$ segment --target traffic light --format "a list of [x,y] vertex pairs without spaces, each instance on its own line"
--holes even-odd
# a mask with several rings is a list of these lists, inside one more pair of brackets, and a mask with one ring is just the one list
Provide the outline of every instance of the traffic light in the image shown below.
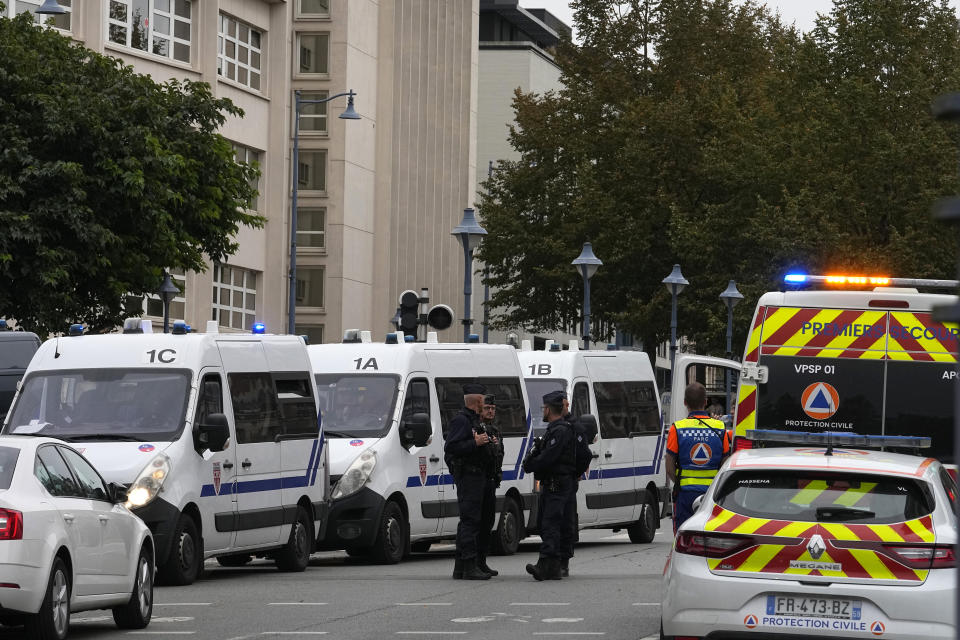
[[415,291],[411,290],[406,290],[400,295],[399,302],[400,306],[399,311],[399,318],[398,329],[405,335],[418,336],[418,319],[419,297]]

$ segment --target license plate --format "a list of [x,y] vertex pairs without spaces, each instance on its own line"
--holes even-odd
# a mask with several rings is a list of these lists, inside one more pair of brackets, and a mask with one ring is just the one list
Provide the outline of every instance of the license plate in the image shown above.
[[861,601],[828,597],[808,597],[785,595],[767,595],[767,615],[842,619],[847,620],[861,620]]

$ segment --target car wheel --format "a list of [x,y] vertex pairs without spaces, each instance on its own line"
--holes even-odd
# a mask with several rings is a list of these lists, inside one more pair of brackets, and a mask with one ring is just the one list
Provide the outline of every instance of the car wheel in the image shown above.
[[504,497],[503,508],[493,540],[493,553],[497,555],[513,555],[518,550],[521,534],[521,511],[516,501],[510,497]]
[[427,553],[432,545],[432,541],[419,541],[411,543],[411,551],[417,553]]
[[384,507],[376,539],[371,550],[371,559],[378,564],[396,564],[404,557],[408,544],[408,530],[402,510],[396,502],[388,501]]
[[630,541],[634,543],[649,543],[653,541],[656,533],[658,522],[656,505],[652,497],[647,497],[646,501],[643,506],[641,515],[639,520],[627,528]]
[[169,557],[165,563],[159,567],[158,576],[163,584],[172,585],[190,585],[198,578],[202,565],[202,546],[195,522],[190,516],[182,514],[179,519],[173,535],[173,542]]
[[286,545],[277,555],[275,561],[279,570],[287,572],[303,572],[308,565],[310,556],[312,552],[313,534],[312,522],[306,509],[298,505],[296,518],[292,525],[290,535]]
[[28,637],[38,640],[64,640],[67,636],[70,624],[70,595],[71,589],[69,573],[63,559],[58,556],[54,560],[45,594],[38,613],[25,618],[26,633]]
[[252,560],[252,556],[248,554],[237,554],[233,555],[218,556],[216,559],[220,566],[227,567],[240,567],[249,564]]
[[152,553],[145,547],[141,552],[137,565],[135,578],[130,599],[124,606],[113,608],[112,612],[117,627],[124,629],[143,629],[148,625],[152,616],[153,602],[153,588],[154,587]]

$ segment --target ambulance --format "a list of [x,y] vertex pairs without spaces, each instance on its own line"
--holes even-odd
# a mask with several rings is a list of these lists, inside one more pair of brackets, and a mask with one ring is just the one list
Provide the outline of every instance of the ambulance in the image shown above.
[[245,564],[255,555],[274,559],[279,570],[303,571],[327,520],[328,485],[325,447],[318,419],[317,394],[304,341],[300,337],[256,334],[218,334],[216,322],[208,322],[206,334],[191,333],[184,323],[175,323],[172,333],[152,333],[148,321],[128,320],[123,334],[83,335],[80,324],[71,328],[71,336],[47,340],[34,355],[2,430],[4,434],[48,436],[67,441],[93,463],[107,481],[127,486],[127,506],[152,529],[159,577],[168,584],[189,584],[199,577],[205,558],[215,557],[225,566]]
[[320,549],[339,550],[385,564],[397,563],[412,551],[425,552],[434,542],[455,537],[459,517],[455,485],[444,460],[444,437],[450,422],[463,406],[463,383],[480,382],[497,400],[497,421],[505,447],[502,484],[496,492],[498,517],[493,538],[494,553],[513,554],[524,536],[533,503],[533,478],[522,471],[521,460],[531,441],[531,416],[515,348],[509,346],[467,343],[439,344],[434,333],[428,334],[427,343],[407,343],[400,334],[388,334],[386,342],[372,343],[370,332],[350,330],[341,344],[310,345],[308,349],[316,379],[329,455],[333,504],[325,538],[320,541]]
[[752,442],[743,437],[752,429],[774,429],[791,431],[855,433],[861,435],[929,436],[933,441],[929,454],[953,466],[954,385],[956,376],[957,326],[936,321],[931,313],[936,307],[956,304],[956,296],[920,292],[919,288],[957,288],[955,281],[828,275],[792,274],[785,276],[786,285],[796,287],[823,285],[833,290],[794,290],[766,293],[760,298],[749,331],[737,395],[735,420],[736,448],[749,448]]

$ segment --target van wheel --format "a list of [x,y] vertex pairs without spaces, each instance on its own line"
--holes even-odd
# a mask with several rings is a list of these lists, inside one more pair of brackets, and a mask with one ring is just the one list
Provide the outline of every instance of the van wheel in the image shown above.
[[70,611],[71,589],[69,574],[63,559],[58,556],[54,560],[44,598],[37,614],[26,616],[25,623],[27,637],[39,640],[64,640],[67,636],[70,624]]
[[408,544],[408,529],[401,507],[395,502],[389,501],[385,504],[378,532],[371,551],[371,559],[378,564],[396,564],[404,557]]
[[140,554],[130,600],[123,606],[114,608],[112,611],[115,622],[118,627],[124,629],[143,629],[148,625],[152,616],[153,602],[153,570],[152,553],[144,547]]
[[651,543],[654,539],[658,523],[656,504],[653,498],[648,496],[642,508],[642,512],[639,520],[627,528],[629,538],[632,543]]
[[303,572],[308,565],[310,556],[312,552],[313,532],[312,522],[306,509],[298,505],[295,521],[292,525],[290,534],[287,544],[276,556],[275,562],[278,569],[287,572]]
[[419,541],[411,543],[411,551],[417,553],[427,553],[432,545],[432,541]]
[[219,556],[216,559],[219,565],[223,567],[240,567],[249,564],[252,560],[252,556],[248,554],[235,554],[231,555]]
[[162,584],[173,585],[188,585],[193,583],[199,576],[202,566],[202,546],[195,522],[191,517],[185,514],[181,514],[172,537],[173,542],[169,557],[165,563],[158,568],[158,576]]
[[518,550],[521,534],[521,511],[516,501],[510,497],[504,497],[503,508],[493,540],[492,550],[495,555],[513,555]]

